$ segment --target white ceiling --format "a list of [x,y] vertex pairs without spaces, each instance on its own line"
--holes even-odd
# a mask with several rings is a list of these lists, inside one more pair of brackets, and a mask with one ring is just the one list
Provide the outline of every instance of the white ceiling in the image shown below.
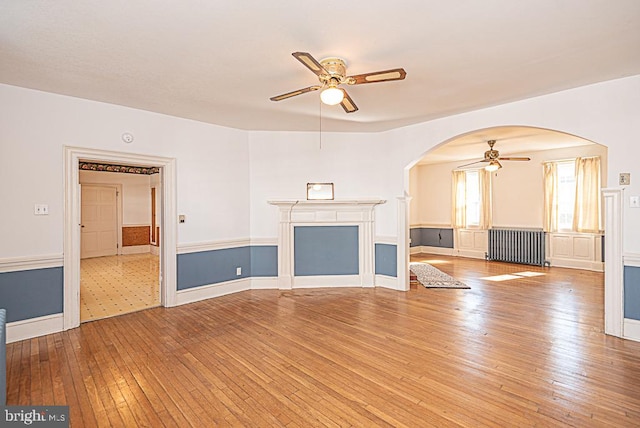
[[323,130],[363,132],[381,131],[466,111],[640,73],[640,0],[429,0],[303,1],[297,0],[191,1],[128,0],[115,2],[100,0],[5,0],[0,3],[0,79],[3,83],[127,106],[247,130],[318,130],[320,105],[317,91],[279,102],[270,102],[269,97],[318,83],[316,77],[290,54],[295,51],[308,51],[318,60],[332,55],[346,59],[350,75],[404,66],[407,80],[356,86],[347,89],[360,110],[347,115],[340,106],[322,106]]

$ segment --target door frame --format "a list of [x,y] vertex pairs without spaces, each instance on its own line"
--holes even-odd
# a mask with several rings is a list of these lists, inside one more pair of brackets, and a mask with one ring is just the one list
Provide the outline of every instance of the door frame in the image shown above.
[[63,257],[64,286],[63,329],[66,330],[80,326],[80,198],[79,161],[99,161],[160,168],[161,206],[161,229],[165,232],[161,235],[160,270],[160,287],[161,305],[167,307],[176,306],[177,302],[177,223],[172,220],[177,218],[176,199],[176,159],[170,158],[68,146],[64,146],[64,173],[65,187]]

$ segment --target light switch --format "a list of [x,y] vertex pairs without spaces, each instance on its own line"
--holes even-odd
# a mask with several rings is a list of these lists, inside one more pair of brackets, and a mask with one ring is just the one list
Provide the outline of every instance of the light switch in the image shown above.
[[633,208],[640,208],[640,196],[630,196],[630,207]]

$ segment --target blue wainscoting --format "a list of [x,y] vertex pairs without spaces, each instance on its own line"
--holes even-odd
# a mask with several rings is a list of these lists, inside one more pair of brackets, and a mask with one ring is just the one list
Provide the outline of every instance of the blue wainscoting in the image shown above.
[[640,267],[630,266],[624,266],[624,318],[640,320]]
[[427,246],[433,247],[452,248],[454,247],[454,234],[452,228],[425,228],[422,227],[418,228],[410,228],[410,247]]
[[375,244],[375,273],[377,274],[397,277],[397,246],[390,244]]
[[294,226],[294,276],[331,275],[359,275],[359,234],[358,226]]
[[[181,254],[177,256],[177,290],[183,290],[195,287],[251,277],[277,276],[277,246],[246,246],[242,247]],[[241,267],[241,275],[237,275],[237,267]]]
[[7,309],[7,322],[13,322],[55,314],[63,313],[63,294],[64,284],[62,267],[47,268],[0,273],[0,307]]
[[250,249],[251,266],[250,277],[278,277],[278,255],[277,246],[251,246]]

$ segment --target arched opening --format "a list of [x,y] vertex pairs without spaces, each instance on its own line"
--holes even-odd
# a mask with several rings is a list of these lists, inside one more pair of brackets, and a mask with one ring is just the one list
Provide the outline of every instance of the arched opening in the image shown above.
[[[452,170],[479,171],[491,163],[491,156],[499,156],[501,168],[490,173],[491,228],[510,229],[545,229],[545,219],[543,165],[550,162],[572,163],[577,158],[600,157],[600,190],[607,187],[607,148],[592,141],[559,131],[525,126],[501,126],[476,130],[453,137],[430,149],[405,168],[405,196],[411,201],[407,210],[404,231],[407,239],[405,260],[409,261],[411,255],[426,253],[454,257],[485,259],[489,253],[488,227],[474,224],[463,227],[453,224],[452,215],[453,198],[452,185]],[[583,233],[562,228],[551,233],[545,230],[543,247],[545,260],[555,267],[562,267],[600,272],[604,271],[605,242],[602,221],[598,231]],[[408,277],[404,289],[409,289],[409,269],[406,265],[404,273]],[[489,147],[488,141],[495,141],[494,147]]]

